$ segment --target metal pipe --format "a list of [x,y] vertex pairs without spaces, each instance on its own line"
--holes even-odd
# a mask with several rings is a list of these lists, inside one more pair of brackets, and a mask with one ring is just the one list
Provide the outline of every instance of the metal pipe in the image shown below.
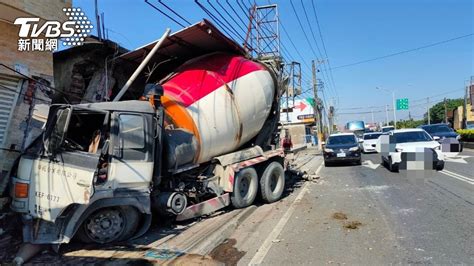
[[148,63],[159,48],[167,37],[169,36],[170,30],[168,27],[165,32],[161,38],[153,48],[150,52],[140,64],[123,87],[116,96],[113,101],[115,102],[120,100],[121,98],[125,93],[140,73]]

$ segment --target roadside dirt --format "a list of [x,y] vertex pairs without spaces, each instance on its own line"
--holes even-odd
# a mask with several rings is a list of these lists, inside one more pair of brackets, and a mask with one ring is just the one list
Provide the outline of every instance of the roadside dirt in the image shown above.
[[[358,229],[362,224],[362,223],[356,220],[352,221],[347,221],[343,223],[343,227],[347,229]],[[348,218],[348,217],[345,213],[341,212],[335,212],[334,214],[333,212],[332,218],[338,220],[347,220]]]
[[341,212],[337,212],[333,214],[332,217],[333,218],[339,220],[346,220],[348,219],[347,215]]
[[226,265],[237,265],[238,261],[246,254],[246,252],[240,251],[236,248],[233,246],[238,242],[234,239],[228,239],[212,250],[209,255],[214,259],[223,263]]
[[347,229],[358,229],[358,227],[362,225],[362,223],[358,221],[350,221],[345,223],[344,223],[343,227]]

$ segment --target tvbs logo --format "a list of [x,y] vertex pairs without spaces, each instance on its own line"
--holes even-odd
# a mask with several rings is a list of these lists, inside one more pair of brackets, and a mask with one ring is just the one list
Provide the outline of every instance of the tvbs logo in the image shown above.
[[39,18],[17,18],[13,23],[20,26],[18,44],[18,51],[56,51],[58,47],[58,38],[62,40],[64,46],[73,46],[82,45],[85,38],[90,32],[93,27],[88,19],[80,8],[62,8],[68,18],[68,20],[64,22],[54,21],[54,20],[42,22]]

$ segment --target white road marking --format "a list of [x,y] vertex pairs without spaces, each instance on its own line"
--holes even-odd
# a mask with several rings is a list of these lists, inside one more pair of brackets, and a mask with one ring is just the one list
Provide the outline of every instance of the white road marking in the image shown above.
[[379,164],[375,164],[370,160],[365,160],[362,165],[363,166],[370,168],[375,170],[377,168],[381,165]]
[[[272,231],[265,240],[252,259],[248,265],[260,265],[270,249],[272,245],[274,240],[277,239],[283,229],[293,213],[295,209],[296,204],[300,202],[309,188],[308,188],[311,182],[305,182],[300,192],[291,205],[279,221]],[[315,173],[317,176],[322,168],[323,164],[321,164],[316,171]]]
[[454,178],[468,183],[472,185],[474,185],[474,179],[458,174],[447,170],[443,170],[439,172],[442,173],[446,175]]
[[458,155],[456,156],[445,156],[445,158],[444,158],[446,162],[453,162],[457,163],[468,164],[468,162],[464,159],[469,158],[473,156],[462,155]]

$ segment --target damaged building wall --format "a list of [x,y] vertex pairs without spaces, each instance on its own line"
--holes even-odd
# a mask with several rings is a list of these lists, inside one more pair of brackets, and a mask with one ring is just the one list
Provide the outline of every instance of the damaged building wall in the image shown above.
[[[107,101],[112,100],[131,75],[137,66],[136,64],[121,60],[117,60],[116,57],[128,51],[111,41],[100,42],[96,41],[93,43],[87,43],[81,46],[68,49],[54,54],[54,80],[56,87],[60,92],[54,100],[55,103],[69,103],[73,104],[82,103]],[[145,77],[141,75],[128,92],[123,99],[138,99],[143,90],[142,85]]]
[[[49,108],[53,91],[46,86],[53,85],[53,57],[51,52],[43,51],[18,51],[18,38],[19,26],[12,23],[18,17],[39,17],[44,19],[64,21],[66,17],[62,8],[71,6],[71,0],[24,1],[0,0],[0,63],[7,67],[0,66],[0,195],[4,194],[8,181],[8,177],[14,161],[28,142],[40,133],[42,125],[41,117],[34,118],[34,113]],[[10,69],[15,70],[29,77],[33,77],[40,82],[35,82]]]

